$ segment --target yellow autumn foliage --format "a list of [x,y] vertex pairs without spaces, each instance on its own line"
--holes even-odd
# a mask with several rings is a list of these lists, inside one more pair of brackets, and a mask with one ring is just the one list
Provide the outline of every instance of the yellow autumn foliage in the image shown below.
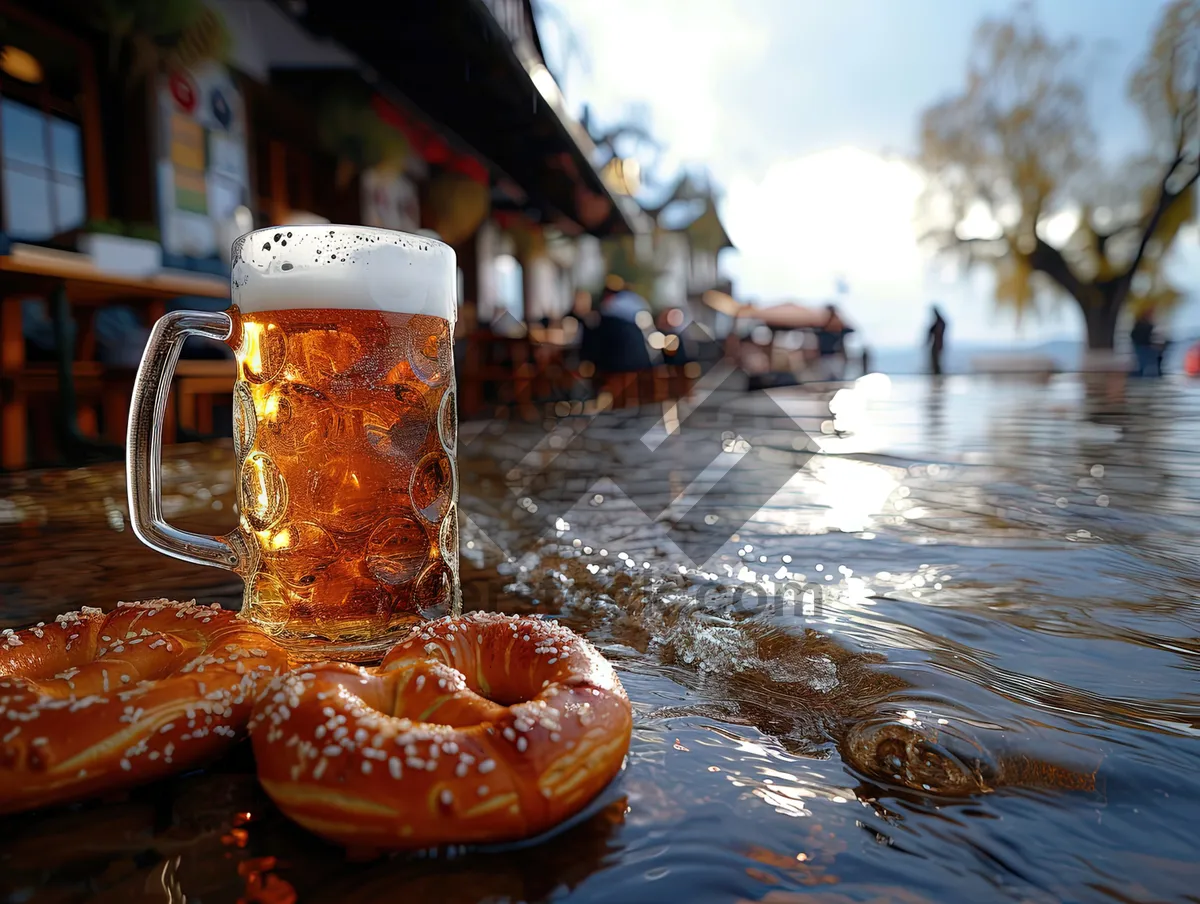
[[[1089,341],[1109,343],[1122,306],[1168,308],[1183,297],[1164,272],[1167,259],[1185,224],[1197,221],[1196,181],[1200,176],[1200,0],[1174,0],[1164,8],[1150,46],[1129,81],[1129,95],[1148,123],[1149,147],[1116,169],[1097,152],[1085,90],[1092,80],[1078,64],[1077,43],[1052,37],[1037,24],[1032,6],[1019,6],[1010,16],[987,20],[979,26],[962,91],[927,108],[922,117],[919,163],[927,176],[928,189],[921,205],[929,236],[970,263],[984,262],[994,270],[996,302],[1022,316],[1037,309],[1038,294],[1046,287],[1077,302],[1089,325]],[[1078,222],[1065,240],[1059,227],[1072,218]]]

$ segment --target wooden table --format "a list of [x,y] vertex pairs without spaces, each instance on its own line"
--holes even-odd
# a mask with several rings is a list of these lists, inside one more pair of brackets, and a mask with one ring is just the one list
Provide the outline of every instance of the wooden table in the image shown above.
[[[86,255],[17,244],[10,255],[0,257],[0,432],[0,468],[19,469],[27,465],[28,425],[28,396],[32,383],[44,378],[46,369],[30,368],[26,362],[22,301],[33,296],[48,300],[55,330],[61,440],[68,454],[94,445],[94,419],[81,431],[76,401],[76,371],[80,364],[90,365],[84,370],[95,370],[96,342],[91,325],[95,312],[106,305],[129,304],[141,310],[148,326],[163,315],[168,300],[182,296],[229,298],[227,279],[182,271],[165,271],[142,277],[100,271]],[[114,418],[109,431],[109,442],[121,443],[125,427]],[[69,327],[73,316],[79,328],[72,343]]]

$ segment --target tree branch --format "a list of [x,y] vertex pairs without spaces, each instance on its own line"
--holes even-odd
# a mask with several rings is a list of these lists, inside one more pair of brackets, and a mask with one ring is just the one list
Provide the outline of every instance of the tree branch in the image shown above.
[[918,243],[933,242],[937,247],[937,254],[948,254],[963,251],[969,265],[977,259],[975,249],[979,249],[983,252],[978,256],[998,257],[1009,251],[1008,240],[1002,236],[993,238],[979,237],[970,237],[966,238],[958,236],[953,228],[930,229],[918,237]]
[[1096,237],[1102,244],[1107,242],[1127,231],[1136,230],[1140,232],[1141,226],[1141,222],[1129,222],[1104,231],[1099,230],[1089,226]]
[[1056,283],[1082,306],[1086,307],[1094,295],[1093,287],[1083,282],[1074,272],[1060,251],[1037,236],[1035,248],[1028,258],[1031,269],[1044,274]]
[[998,250],[1007,251],[1008,246],[1007,239],[1002,236],[993,238],[981,237],[961,237],[951,232],[948,237],[954,246],[978,246],[993,245],[997,246]]
[[1137,251],[1131,263],[1121,279],[1131,281],[1135,275],[1143,260],[1150,241],[1167,210],[1174,201],[1188,190],[1200,177],[1200,161],[1197,162],[1196,170],[1181,188],[1173,192],[1168,189],[1168,182],[1184,161],[1182,155],[1177,155],[1168,168],[1161,181],[1157,201],[1144,229]]

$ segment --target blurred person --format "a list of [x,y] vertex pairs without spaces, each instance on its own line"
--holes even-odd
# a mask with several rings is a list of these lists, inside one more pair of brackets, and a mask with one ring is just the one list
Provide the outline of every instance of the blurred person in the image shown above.
[[821,379],[830,379],[839,380],[843,378],[846,365],[845,336],[855,331],[852,327],[847,326],[841,317],[836,305],[829,303],[826,307],[826,321],[815,330],[821,374]]
[[936,305],[931,305],[933,320],[927,335],[927,343],[930,354],[930,374],[937,376],[942,375],[943,371],[942,358],[945,341],[945,336],[948,326],[947,322]]
[[599,317],[585,321],[581,344],[581,358],[594,364],[597,371],[604,373],[621,373],[647,369],[652,366],[650,350],[640,321],[647,320],[653,324],[647,303],[638,294],[611,279],[606,284],[599,308]]
[[1132,374],[1137,377],[1162,375],[1162,359],[1165,347],[1157,335],[1152,311],[1146,310],[1137,316],[1130,335],[1135,357],[1135,368]]
[[607,284],[601,298],[600,309],[600,315],[636,323],[642,313],[649,314],[649,306],[645,299],[624,284],[615,280]]
[[1168,335],[1164,331],[1159,331],[1156,336],[1157,355],[1156,362],[1157,376],[1160,377],[1164,376],[1164,361],[1166,353],[1171,343]]

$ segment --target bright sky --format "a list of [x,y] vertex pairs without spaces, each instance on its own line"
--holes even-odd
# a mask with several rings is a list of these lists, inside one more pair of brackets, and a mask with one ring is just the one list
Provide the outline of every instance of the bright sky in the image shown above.
[[[905,160],[916,151],[918,117],[924,107],[962,86],[971,31],[982,17],[1012,8],[1000,0],[546,0],[538,24],[549,62],[577,113],[585,102],[602,126],[644,113],[646,123],[665,146],[660,172],[671,177],[681,166],[706,167],[723,193],[721,212],[738,252],[727,252],[722,267],[734,277],[737,296],[766,303],[791,298],[818,302],[831,298],[839,275],[850,284],[845,306],[872,346],[899,346],[917,342],[926,326],[928,302],[938,300],[950,321],[952,340],[995,343],[1080,337],[1078,314],[1066,304],[1019,330],[1010,314],[994,311],[988,278],[959,279],[918,250],[913,214],[923,179]],[[1107,151],[1115,154],[1137,148],[1139,120],[1124,100],[1126,76],[1147,45],[1161,6],[1160,0],[1043,0],[1036,8],[1052,34],[1079,36],[1086,48],[1094,123]],[[1200,333],[1199,290],[1172,324],[1177,338]],[[1187,238],[1176,269],[1197,274],[1200,250],[1194,233]],[[572,48],[561,23],[568,23],[580,47]]]

